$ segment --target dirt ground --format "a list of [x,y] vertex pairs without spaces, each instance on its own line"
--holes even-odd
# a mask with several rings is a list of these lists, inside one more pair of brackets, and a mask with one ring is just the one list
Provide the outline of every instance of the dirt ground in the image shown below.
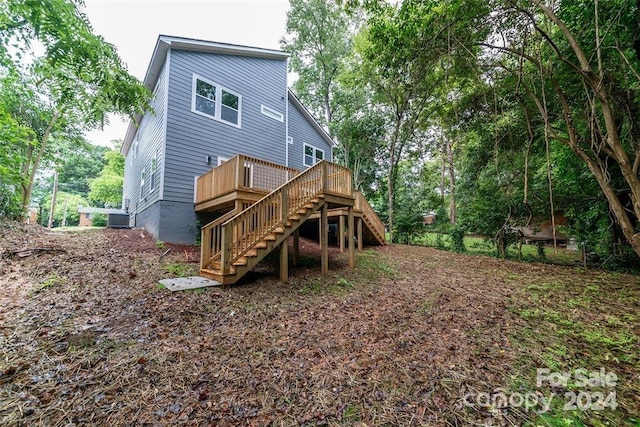
[[[288,284],[277,280],[277,259],[267,260],[254,272],[231,289],[212,288],[172,293],[157,283],[160,278],[196,274],[199,248],[161,245],[142,230],[91,230],[67,233],[7,223],[0,227],[0,426],[162,425],[274,425],[417,425],[432,426],[495,425],[553,425],[563,419],[567,425],[637,425],[640,408],[640,279],[636,276],[456,254],[428,248],[391,245],[358,253],[356,270],[348,269],[345,256],[332,249],[329,276],[321,277],[316,245],[304,239],[300,266],[292,268]],[[547,414],[525,409],[516,402],[490,407],[473,399],[481,393],[567,393],[572,387],[536,388],[536,367],[558,371],[603,368],[618,375],[616,409],[563,411],[564,396]]]

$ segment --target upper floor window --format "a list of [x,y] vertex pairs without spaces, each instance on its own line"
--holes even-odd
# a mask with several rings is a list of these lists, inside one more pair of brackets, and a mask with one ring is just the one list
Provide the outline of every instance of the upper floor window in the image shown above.
[[305,166],[312,166],[316,163],[324,159],[324,151],[318,148],[308,144],[304,142],[304,151],[303,162]]
[[231,125],[239,128],[241,124],[241,96],[215,83],[194,74],[193,81],[192,111],[197,113]]

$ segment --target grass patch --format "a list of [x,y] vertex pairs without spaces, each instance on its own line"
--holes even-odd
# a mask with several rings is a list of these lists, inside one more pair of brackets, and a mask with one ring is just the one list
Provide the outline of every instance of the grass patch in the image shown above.
[[165,272],[174,276],[179,277],[188,277],[197,274],[197,272],[194,266],[189,264],[178,262],[173,263],[169,264],[164,267]]
[[[514,375],[508,387],[514,391],[540,393],[545,396],[557,394],[549,412],[533,416],[529,426],[640,426],[640,419],[629,417],[628,413],[635,413],[631,408],[638,408],[638,397],[640,392],[633,374],[640,365],[639,331],[638,316],[627,314],[629,297],[634,297],[615,290],[624,282],[625,289],[636,296],[637,290],[632,287],[637,281],[622,277],[616,282],[607,274],[607,279],[591,276],[585,284],[585,275],[576,274],[557,281],[542,281],[521,287],[524,294],[509,308],[524,322],[512,337],[514,344],[520,353]],[[547,368],[552,372],[575,373],[578,368],[597,373],[604,368],[607,373],[615,373],[619,379],[614,387],[577,386],[574,375],[565,387],[553,388],[546,384],[536,388],[535,377],[537,368]],[[583,393],[583,403],[591,398],[595,401],[594,392],[602,392],[605,397],[615,392],[618,409],[607,407],[602,410],[569,410],[571,393]]]
[[356,255],[356,268],[358,272],[368,279],[385,278],[393,278],[398,276],[398,272],[384,256],[372,249],[369,249]]
[[66,283],[66,279],[58,274],[56,271],[46,278],[36,285],[35,285],[31,291],[31,295],[35,295],[49,288],[61,285]]

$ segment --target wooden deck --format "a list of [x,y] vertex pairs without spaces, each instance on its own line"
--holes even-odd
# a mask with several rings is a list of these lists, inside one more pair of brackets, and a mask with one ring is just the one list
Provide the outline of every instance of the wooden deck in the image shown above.
[[[349,265],[354,266],[354,239],[357,228],[360,249],[365,235],[376,244],[384,244],[384,226],[362,195],[352,189],[352,174],[349,169],[323,160],[300,174],[297,170],[241,155],[238,155],[199,178],[196,184],[195,211],[227,212],[201,229],[201,275],[215,279],[224,284],[233,284],[277,246],[281,250],[281,279],[287,280],[287,268],[286,239],[292,234],[296,243],[299,226],[309,219],[318,218],[320,222],[321,265],[324,274],[328,273],[328,225],[330,216],[337,218],[340,224],[341,248],[344,251],[345,229],[349,232]],[[294,260],[297,247],[294,243]]]
[[236,207],[236,201],[242,201],[252,204],[259,200],[267,194],[281,186],[300,173],[295,169],[243,155],[236,156],[196,179],[195,211],[202,211],[225,212]]

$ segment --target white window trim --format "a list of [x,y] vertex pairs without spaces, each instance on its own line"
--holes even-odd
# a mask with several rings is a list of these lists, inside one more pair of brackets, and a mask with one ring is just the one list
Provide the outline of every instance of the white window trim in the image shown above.
[[287,137],[287,142],[288,144],[292,144],[294,143],[293,138],[294,137],[288,136]]
[[[309,167],[310,167],[316,164],[316,151],[322,152],[323,160],[326,160],[326,155],[325,151],[319,148],[307,143],[303,143],[303,165]],[[306,158],[305,160],[306,154],[306,148],[307,146],[312,148],[314,150],[313,153],[313,157],[314,163],[310,165],[306,163]]]
[[221,156],[218,156],[217,161],[217,165],[219,166],[224,163],[230,160],[229,159],[229,158]]
[[261,114],[278,121],[284,123],[284,115],[276,110],[264,105],[261,105]]
[[[194,113],[210,119],[212,119],[233,127],[241,128],[242,114],[242,95],[219,84],[194,73],[192,80],[192,94],[191,111]],[[196,81],[198,80],[202,81],[215,87],[216,94],[215,105],[215,116],[196,110]],[[221,118],[222,104],[222,90],[238,97],[238,123],[232,123]]]
[[[157,164],[158,156],[156,152],[152,158],[150,168],[150,173],[149,177],[150,183],[150,193],[151,193],[156,189],[158,176],[157,178]],[[153,179],[150,178],[153,177]]]
[[143,167],[140,174],[140,200],[144,200],[146,196],[144,194],[144,190],[146,178],[146,167]]

